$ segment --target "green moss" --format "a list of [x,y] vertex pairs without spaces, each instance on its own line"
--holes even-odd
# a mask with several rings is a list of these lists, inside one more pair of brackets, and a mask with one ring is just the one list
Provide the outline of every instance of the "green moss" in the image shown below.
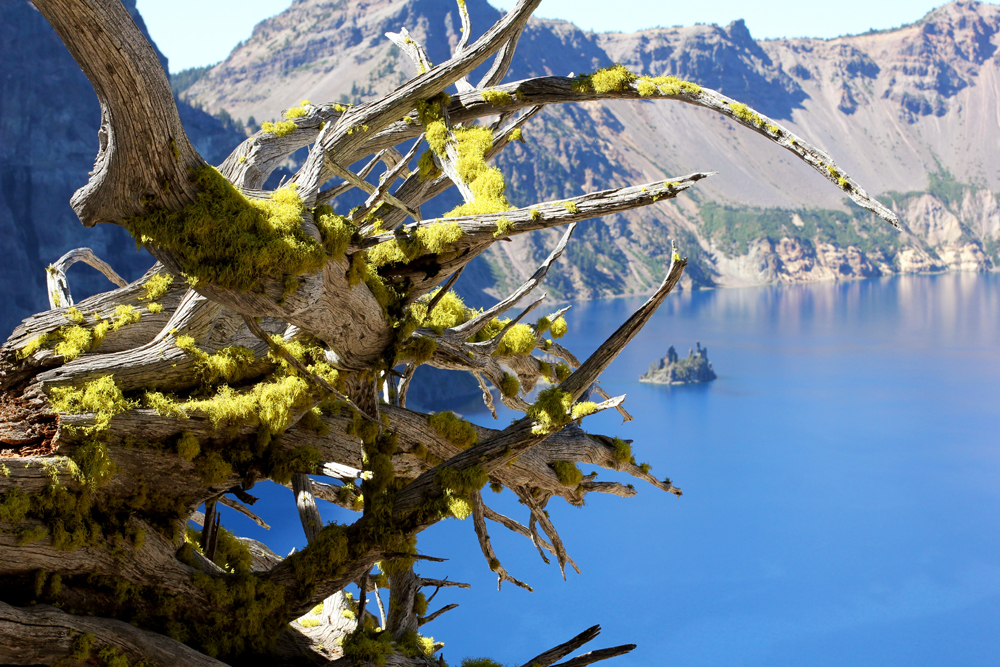
[[496,351],[496,356],[509,356],[517,354],[528,354],[535,349],[537,341],[537,337],[531,326],[523,323],[518,323],[511,327],[504,335]]
[[569,421],[572,404],[572,396],[557,386],[553,386],[539,392],[536,401],[529,409],[527,415],[536,422],[532,429],[533,434],[539,435],[552,432],[559,429]]
[[482,96],[487,102],[496,107],[511,103],[512,101],[512,96],[507,92],[494,89],[486,89],[481,91]]
[[502,380],[499,387],[502,395],[508,398],[512,398],[516,396],[520,390],[520,383],[516,375],[506,372],[504,372]]
[[579,212],[579,209],[576,203],[571,201],[562,202],[562,206],[570,213],[575,214]]
[[573,405],[572,412],[572,419],[575,420],[581,419],[596,412],[597,404],[589,401],[582,402],[579,402]]
[[435,431],[452,444],[463,450],[475,445],[478,441],[478,435],[474,426],[469,422],[458,417],[452,411],[443,411],[428,416],[428,423]]
[[302,229],[303,204],[293,185],[276,191],[267,200],[247,199],[212,167],[205,167],[191,171],[190,180],[198,190],[194,203],[177,212],[158,209],[126,220],[125,225],[140,244],[162,247],[174,253],[194,287],[209,283],[228,289],[261,291],[264,278],[280,279],[316,271],[326,263],[326,253],[323,246]]
[[558,339],[565,335],[568,330],[568,325],[566,321],[563,317],[558,317],[552,324],[549,331],[553,338]]
[[152,276],[142,285],[143,293],[139,298],[140,300],[151,301],[158,299],[164,295],[173,282],[174,278],[171,274],[161,272]]
[[66,414],[82,414],[93,413],[95,417],[93,426],[78,428],[81,432],[88,434],[106,430],[115,415],[137,407],[137,402],[126,399],[114,381],[113,376],[109,375],[86,383],[81,388],[73,387],[48,387],[47,391],[52,407],[58,412]]
[[268,121],[263,123],[261,127],[261,131],[267,133],[271,133],[280,138],[292,133],[296,128],[296,123],[290,119],[285,121],[280,121],[276,123]]
[[617,437],[613,439],[613,446],[612,459],[617,469],[626,464],[630,463],[634,464],[634,460],[631,447],[629,443]]
[[640,465],[638,466],[643,473],[648,474],[650,473],[652,466],[648,463],[643,462],[645,463],[638,464]]
[[612,92],[620,92],[629,89],[631,83],[636,80],[637,76],[621,64],[617,64],[611,67],[601,69],[590,75],[590,84],[596,92],[600,94]]
[[492,492],[497,493],[501,493],[504,487],[502,483],[496,482],[490,482],[489,486]]
[[565,486],[576,487],[582,482],[583,474],[576,464],[566,461],[557,461],[550,464],[561,484]]

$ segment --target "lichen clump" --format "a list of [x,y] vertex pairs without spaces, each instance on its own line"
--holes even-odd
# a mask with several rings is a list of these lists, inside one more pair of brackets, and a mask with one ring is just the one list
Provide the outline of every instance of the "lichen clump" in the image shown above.
[[261,127],[261,132],[274,134],[277,137],[283,137],[293,132],[296,128],[296,123],[292,120],[284,120],[286,121],[272,122],[264,122]]
[[267,277],[279,279],[287,275],[295,276],[318,270],[326,262],[326,253],[322,244],[302,229],[303,202],[296,192],[295,184],[273,192],[269,199],[248,199],[211,166],[192,170],[190,178],[199,190],[194,202],[180,211],[157,209],[126,220],[125,225],[139,244],[157,246],[174,252],[194,288],[210,282],[224,288],[246,291],[262,290],[262,280]]
[[[486,165],[486,155],[492,149],[493,136],[491,131],[484,127],[456,127],[449,132],[441,112],[441,105],[448,102],[448,96],[443,94],[436,98],[418,103],[417,108],[418,118],[425,128],[427,142],[434,153],[442,159],[447,159],[446,147],[450,142],[457,155],[454,166],[461,180],[468,184],[473,196],[473,201],[465,203],[446,213],[444,217],[497,213],[509,210],[511,206],[504,195],[506,187],[502,173],[497,168]],[[418,164],[422,178],[429,178],[436,169],[431,167],[433,158],[429,156],[425,159],[432,162],[428,165],[423,156]]]
[[582,482],[583,474],[576,464],[568,461],[556,461],[550,465],[562,485],[572,487],[576,487]]
[[566,424],[570,419],[572,404],[572,397],[569,393],[562,390],[557,386],[553,386],[539,392],[536,401],[529,409],[527,415],[535,422],[531,432],[538,435],[554,432]]
[[434,430],[453,445],[464,450],[476,444],[478,440],[478,434],[474,426],[469,422],[458,417],[452,411],[442,411],[428,416],[428,423]]
[[135,402],[126,399],[114,381],[113,376],[109,375],[86,383],[81,387],[52,386],[47,389],[51,405],[58,412],[65,414],[82,414],[93,413],[95,416],[93,425],[88,427],[76,427],[86,434],[98,432],[106,430],[114,416],[137,406]]
[[484,99],[493,106],[501,106],[505,104],[509,104],[512,100],[510,93],[495,89],[485,89],[481,93]]

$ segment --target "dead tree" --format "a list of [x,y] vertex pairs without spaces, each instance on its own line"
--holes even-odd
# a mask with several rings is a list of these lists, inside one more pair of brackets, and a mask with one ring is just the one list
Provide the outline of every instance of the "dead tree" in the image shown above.
[[[568,243],[576,222],[673,198],[711,173],[697,173],[520,208],[508,205],[501,173],[487,164],[544,105],[601,100],[675,101],[705,107],[782,146],[861,205],[895,224],[895,215],[869,196],[824,153],[765,116],[719,93],[670,77],[639,77],[620,66],[571,77],[548,76],[501,84],[520,35],[539,0],[524,0],[473,43],[464,0],[457,0],[465,31],[451,59],[434,67],[405,29],[388,35],[414,62],[419,74],[386,97],[354,106],[300,103],[240,145],[217,170],[205,163],[184,135],[165,72],[119,0],[34,0],[93,84],[101,105],[100,148],[90,180],[71,200],[83,225],[121,224],[158,260],[141,279],[129,285],[85,248],[69,254],[49,268],[50,309],[25,320],[0,349],[0,662],[11,664],[135,663],[205,665],[234,660],[274,663],[429,664],[436,649],[419,631],[447,608],[429,613],[421,588],[455,584],[423,579],[414,570],[417,534],[442,518],[470,516],[488,567],[503,581],[528,588],[503,567],[490,545],[487,520],[526,537],[563,570],[573,563],[544,508],[554,497],[579,505],[590,492],[634,496],[632,485],[596,482],[577,468],[579,462],[624,472],[678,497],[681,490],[634,462],[629,443],[579,429],[584,416],[623,405],[594,387],[599,376],[677,285],[687,261],[675,250],[659,290],[583,363],[555,340],[566,329],[562,311],[529,320],[541,297],[507,318],[536,289]],[[558,246],[523,287],[487,311],[470,310],[450,291],[465,265],[497,241],[553,226],[567,229]],[[405,408],[408,385],[420,364],[474,374],[491,409],[495,397],[525,416],[505,428],[480,428],[447,413],[421,414]],[[217,502],[249,514],[254,482],[268,479],[292,487],[308,544],[283,560],[255,541],[232,536],[214,519]],[[102,270],[118,287],[75,304],[64,269],[79,259]],[[524,522],[500,515],[485,504],[479,490],[487,483],[514,491],[527,507]],[[269,193],[259,189],[279,162],[306,145],[309,157],[287,185]],[[454,185],[466,202],[440,219],[422,220],[421,205]],[[596,636],[597,627],[524,663],[551,666]],[[354,523],[322,525],[316,499],[358,512]],[[353,187],[369,195],[362,206],[340,216],[330,204]],[[632,650],[621,645],[558,663],[582,666]],[[390,603],[371,613],[374,591],[387,589]],[[492,67],[475,86],[467,77],[492,58]],[[343,592],[351,583],[359,585],[360,601]],[[200,532],[185,527],[192,518],[204,524]],[[348,166],[369,157],[359,174]]]

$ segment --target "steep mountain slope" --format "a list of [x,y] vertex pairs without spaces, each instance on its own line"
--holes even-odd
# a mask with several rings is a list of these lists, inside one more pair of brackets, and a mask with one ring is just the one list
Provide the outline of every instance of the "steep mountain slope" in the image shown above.
[[[9,332],[24,317],[47,308],[44,268],[72,247],[90,247],[126,278],[136,278],[154,262],[145,251],[139,253],[126,231],[108,224],[85,230],[68,204],[73,192],[86,182],[97,152],[100,109],[92,87],[49,24],[26,0],[11,0],[0,3],[0,57],[5,73],[0,79],[0,234],[3,238],[4,260],[0,265],[0,331]],[[183,103],[180,113],[195,146],[209,159],[218,162],[243,138],[208,114]],[[71,286],[76,299],[111,287],[104,277],[88,267],[80,265],[70,270]],[[133,0],[124,3],[145,33]]]
[[[879,225],[776,146],[713,113],[678,103],[639,101],[547,109],[528,125],[528,145],[511,148],[497,160],[510,182],[510,199],[516,203],[580,193],[577,187],[601,188],[705,169],[722,172],[680,200],[582,225],[549,291],[586,297],[646,291],[660,276],[671,237],[695,258],[688,285],[729,285],[779,281],[846,279],[899,272],[991,269],[999,260],[1000,212],[994,192],[1000,189],[1000,170],[994,164],[1000,137],[1000,34],[1000,6],[964,0],[944,5],[918,22],[900,29],[827,40],[808,39],[755,41],[741,20],[724,27],[710,25],[603,34],[587,33],[564,21],[534,20],[525,33],[508,78],[589,71],[620,61],[638,74],[676,74],[745,101],[830,151],[867,189],[891,201],[908,226],[901,234]],[[458,15],[452,0],[298,0],[286,12],[257,26],[252,37],[184,93],[211,110],[224,109],[238,118],[271,119],[300,99],[356,101],[393,89],[412,69],[382,34],[406,26],[438,62],[458,40]],[[491,265],[464,279],[496,295],[528,274],[551,245],[554,233],[511,242],[485,259]],[[483,0],[468,0],[476,35],[496,19],[499,13]]]

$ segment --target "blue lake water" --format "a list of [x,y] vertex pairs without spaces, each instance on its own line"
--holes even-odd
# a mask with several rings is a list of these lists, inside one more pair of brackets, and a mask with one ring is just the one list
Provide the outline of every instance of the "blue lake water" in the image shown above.
[[[520,664],[596,623],[604,630],[588,649],[636,642],[635,652],[604,664],[626,667],[642,665],[895,666],[1000,664],[1000,404],[1000,275],[942,275],[791,287],[718,290],[673,295],[604,375],[601,384],[611,395],[627,394],[626,406],[637,420],[624,426],[615,412],[587,418],[586,430],[633,439],[635,456],[685,490],[679,500],[637,481],[638,497],[627,499],[592,494],[582,510],[554,500],[548,509],[581,573],[563,582],[555,565],[544,565],[530,542],[490,523],[494,547],[509,572],[536,587],[533,594],[506,584],[500,594],[478,548],[471,522],[447,521],[422,534],[420,551],[452,560],[444,564],[420,563],[418,572],[473,583],[473,591],[443,589],[430,608],[456,601],[461,606],[422,629],[445,643],[444,656],[454,666],[465,656],[488,656],[506,665]],[[583,359],[643,302],[640,298],[577,303],[567,316],[571,331],[562,341]],[[700,340],[720,377],[709,385],[669,387],[640,384],[637,377],[673,343],[682,356]],[[302,540],[288,492],[289,520],[264,539],[280,548]],[[484,495],[495,509],[526,522],[527,514],[509,492]],[[249,535],[255,527],[228,512],[223,520]],[[625,479],[621,474],[601,470],[599,479]],[[473,419],[492,423],[487,413]]]

